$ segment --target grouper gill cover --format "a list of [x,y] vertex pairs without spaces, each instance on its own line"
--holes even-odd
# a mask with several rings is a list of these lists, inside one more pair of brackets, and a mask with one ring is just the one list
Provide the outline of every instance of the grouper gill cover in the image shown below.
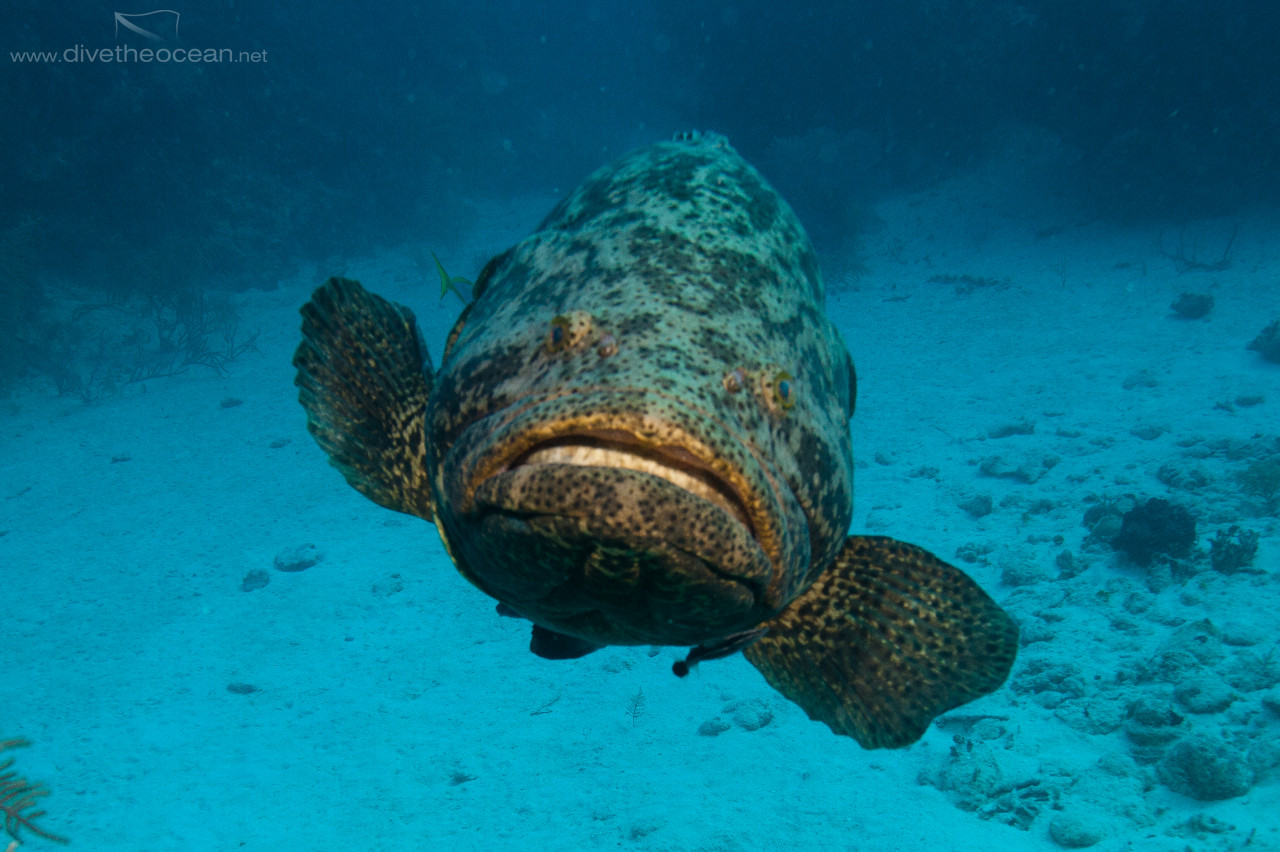
[[499,602],[499,611],[532,621],[531,650],[548,659],[578,657],[607,644],[695,646],[675,671],[741,650],[774,687],[829,727],[870,747],[902,746],[917,739],[936,715],[999,687],[1013,662],[1017,631],[1009,617],[963,573],[919,548],[886,538],[846,535],[852,513],[852,452],[848,425],[856,398],[855,372],[844,343],[823,311],[823,284],[811,243],[789,205],[719,136],[708,132],[642,148],[599,170],[552,210],[533,234],[489,263],[476,278],[473,296],[449,336],[439,370],[433,369],[411,313],[344,279],[330,279],[303,309],[303,340],[294,359],[311,432],[349,483],[378,504],[433,521],[460,573]]

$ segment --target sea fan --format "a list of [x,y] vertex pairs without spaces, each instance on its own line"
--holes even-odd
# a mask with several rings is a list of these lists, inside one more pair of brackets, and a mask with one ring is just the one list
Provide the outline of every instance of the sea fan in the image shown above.
[[[14,759],[10,758],[0,763],[0,812],[3,816],[4,831],[16,842],[9,847],[13,849],[20,840],[19,831],[24,828],[33,834],[57,843],[67,843],[67,839],[52,833],[34,823],[46,813],[42,810],[33,810],[38,799],[48,795],[49,791],[42,783],[33,783],[17,775],[11,768]],[[0,740],[0,752],[28,745],[28,741],[22,739]]]

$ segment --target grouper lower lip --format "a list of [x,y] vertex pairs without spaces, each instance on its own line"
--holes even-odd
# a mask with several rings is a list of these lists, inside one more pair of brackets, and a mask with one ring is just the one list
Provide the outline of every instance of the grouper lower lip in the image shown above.
[[[631,600],[649,586],[665,584],[663,575],[680,576],[695,569],[719,587],[736,586],[742,612],[753,610],[766,598],[774,569],[747,526],[722,507],[660,476],[626,467],[591,465],[569,462],[523,464],[486,478],[476,489],[474,523],[477,536],[488,539],[501,528],[510,531],[513,523],[528,533],[515,540],[505,539],[503,551],[513,546],[523,551],[547,553],[547,547],[564,546],[564,552],[584,555],[610,553],[621,556],[633,568],[645,563],[658,574],[620,576],[612,590]],[[568,558],[563,567],[550,558],[537,568],[521,557],[526,572],[507,567],[494,585],[517,575],[531,589],[567,570],[574,576],[581,564],[578,558]],[[512,600],[543,597],[526,593],[512,586]],[[493,528],[493,511],[505,518]],[[549,592],[562,584],[558,579],[547,583]],[[597,586],[603,598],[613,594]],[[532,542],[545,537],[549,540],[535,546]]]
[[560,436],[538,443],[511,461],[506,470],[532,465],[563,464],[631,470],[653,475],[714,504],[732,516],[755,537],[753,526],[744,501],[736,488],[711,466],[684,448],[676,445],[655,446],[647,444],[634,435],[620,430],[597,430]]
[[775,571],[755,530],[773,531],[758,497],[753,512],[741,487],[682,445],[651,441],[621,429],[593,429],[550,432],[544,427],[517,434],[481,455],[466,490],[472,512],[495,510],[519,516],[557,516],[579,520],[590,533],[615,544],[625,542],[641,550],[657,542],[700,559],[718,575],[747,582],[762,597]]

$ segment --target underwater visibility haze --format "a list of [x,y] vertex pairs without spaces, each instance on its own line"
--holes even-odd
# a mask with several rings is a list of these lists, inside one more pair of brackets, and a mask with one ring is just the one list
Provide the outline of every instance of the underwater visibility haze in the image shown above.
[[1280,419],[1280,11],[1260,2],[599,3],[452,2],[356,8],[217,2],[190,9],[11,8],[0,180],[0,571],[7,593],[0,700],[0,838],[11,851],[69,845],[121,850],[318,848],[506,850],[1197,850],[1280,849]]

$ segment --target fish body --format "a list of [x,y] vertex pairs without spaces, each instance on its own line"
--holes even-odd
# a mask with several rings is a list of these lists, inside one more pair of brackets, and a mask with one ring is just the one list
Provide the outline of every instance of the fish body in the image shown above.
[[578,657],[600,646],[645,644],[696,646],[677,668],[742,650],[773,685],[819,720],[871,747],[903,745],[917,738],[935,715],[999,686],[1013,662],[1017,631],[1009,617],[964,574],[921,550],[889,539],[846,535],[852,512],[852,451],[848,425],[856,399],[855,371],[843,341],[823,310],[823,283],[810,240],[786,201],[718,134],[691,134],[640,149],[600,169],[555,207],[530,236],[486,264],[434,370],[410,312],[342,279],[330,279],[304,308],[303,340],[294,359],[311,432],[351,484],[380,504],[434,521],[457,570],[504,608],[533,622],[532,650],[547,658]]

